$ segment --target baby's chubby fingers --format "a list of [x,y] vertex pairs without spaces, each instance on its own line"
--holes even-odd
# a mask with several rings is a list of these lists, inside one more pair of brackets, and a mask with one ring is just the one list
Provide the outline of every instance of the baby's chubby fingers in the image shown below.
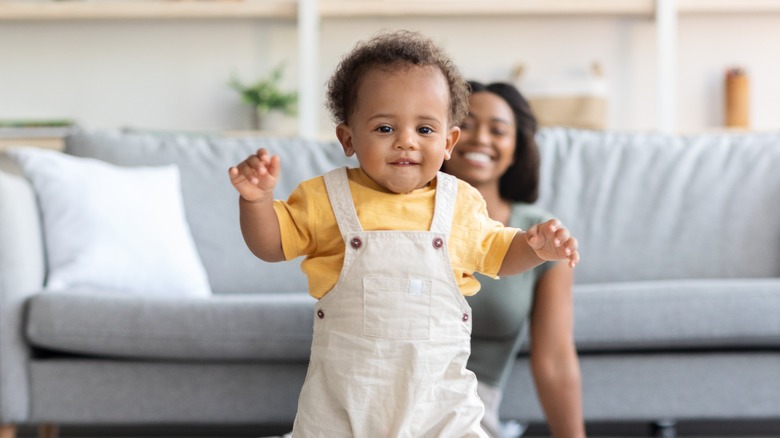
[[578,241],[575,237],[570,237],[562,243],[562,247],[566,256],[568,257],[569,261],[568,265],[573,268],[579,263],[580,259],[578,248]]
[[239,193],[245,200],[254,202],[268,197],[272,193],[280,174],[280,157],[269,154],[267,150],[261,148],[255,154],[251,155],[235,166],[229,168],[228,172],[232,183]]
[[260,148],[255,154],[248,157],[246,161],[254,170],[261,174],[265,172],[267,167],[271,165],[272,157],[269,152],[265,148]]
[[568,260],[569,266],[573,268],[579,262],[578,241],[573,237],[568,229],[562,225],[558,219],[553,219],[543,223],[535,225],[529,228],[527,232],[527,239],[528,243],[538,256],[544,260]]
[[530,246],[535,249],[541,249],[556,238],[555,234],[561,227],[560,221],[556,219],[551,219],[549,221],[531,226],[527,231],[527,238]]
[[265,166],[265,168],[270,176],[271,175],[274,179],[278,179],[280,172],[280,157],[275,155],[271,156],[269,155],[268,161]]
[[252,184],[257,184],[258,180],[258,177],[267,173],[267,166],[270,165],[271,158],[267,151],[261,148],[255,154],[251,155],[238,165],[239,172],[245,176]]
[[229,168],[229,174],[234,184],[242,182],[242,178],[251,184],[256,185],[260,182],[260,178],[266,175],[270,175],[275,178],[279,177],[280,161],[279,156],[273,156],[265,149],[261,148],[255,154],[251,155],[236,166]]
[[279,156],[271,155],[265,148],[260,148],[255,155],[249,157],[247,160],[249,164],[260,176],[269,175],[278,179],[280,167],[280,160]]
[[569,230],[563,227],[562,228],[559,223],[553,233],[553,243],[555,247],[559,247],[571,237]]
[[251,179],[254,178],[254,171],[248,169],[244,162],[242,162],[235,166],[230,167],[228,171],[231,182],[235,185],[247,183],[251,183]]

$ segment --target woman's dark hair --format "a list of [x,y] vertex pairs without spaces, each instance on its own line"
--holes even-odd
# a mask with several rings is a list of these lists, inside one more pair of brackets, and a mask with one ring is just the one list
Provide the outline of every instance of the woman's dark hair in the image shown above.
[[433,67],[441,71],[448,84],[450,97],[449,108],[449,121],[453,126],[459,125],[468,112],[468,86],[457,67],[439,46],[430,39],[417,32],[402,30],[382,33],[367,41],[359,42],[352,51],[343,58],[328,82],[326,106],[330,112],[333,120],[336,124],[347,123],[356,105],[358,87],[363,76],[369,71],[376,68],[390,70],[412,66]]
[[538,124],[529,104],[516,87],[508,83],[496,83],[484,84],[474,81],[469,81],[471,93],[484,92],[490,92],[502,98],[510,107],[515,117],[516,131],[516,144],[513,163],[501,177],[499,181],[500,194],[502,198],[517,202],[534,203],[538,198],[540,167],[540,156],[538,146],[535,139]]

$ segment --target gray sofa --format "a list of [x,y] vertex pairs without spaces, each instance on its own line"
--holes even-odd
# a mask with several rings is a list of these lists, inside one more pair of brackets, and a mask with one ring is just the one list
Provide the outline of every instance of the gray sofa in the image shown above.
[[[283,198],[302,180],[337,166],[352,165],[336,143],[277,138],[231,138],[200,135],[84,130],[67,137],[65,153],[126,166],[177,164],[187,221],[213,293],[209,298],[142,297],[83,287],[57,291],[44,290],[47,274],[46,242],[35,192],[14,161],[0,153],[0,423],[11,437],[14,425],[142,425],[147,427],[179,425],[271,425],[283,429],[291,424],[306,368],[311,335],[313,302],[297,263],[266,264],[248,253],[238,228],[237,197],[227,178],[227,168],[262,146],[282,156],[284,172],[277,195]],[[551,128],[538,133],[542,154],[541,206],[557,214],[580,240],[582,261],[575,271],[575,334],[582,370],[584,409],[586,421],[654,422],[662,420],[764,420],[780,418],[780,171],[780,134],[716,134],[677,136],[649,133],[594,132]],[[501,409],[504,418],[543,423],[525,356],[520,356]]]

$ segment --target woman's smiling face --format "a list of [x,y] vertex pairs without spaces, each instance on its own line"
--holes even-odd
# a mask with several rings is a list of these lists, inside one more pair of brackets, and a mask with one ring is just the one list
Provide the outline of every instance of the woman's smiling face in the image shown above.
[[469,113],[466,119],[462,122],[459,142],[446,166],[447,171],[452,174],[476,187],[488,184],[498,184],[499,179],[513,163],[516,145],[516,124],[514,114],[508,103],[498,95],[488,91],[480,91],[471,95],[469,101]]
[[356,154],[361,167],[370,178],[388,190],[397,193],[407,193],[427,185],[436,175],[444,160],[449,159],[453,148],[458,138],[459,128],[450,126],[450,102],[449,87],[443,74],[435,67],[401,66],[389,69],[374,68],[366,73],[360,81],[355,108],[347,123],[337,126],[337,135],[347,155]]

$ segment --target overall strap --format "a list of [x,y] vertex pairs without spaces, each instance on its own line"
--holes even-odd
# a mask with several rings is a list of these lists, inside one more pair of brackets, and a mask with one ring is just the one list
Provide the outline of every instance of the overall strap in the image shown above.
[[352,198],[346,167],[341,167],[328,172],[324,176],[324,180],[330,201],[340,232],[345,239],[349,233],[362,231]]
[[432,222],[430,231],[443,234],[449,236],[452,226],[455,204],[457,196],[458,186],[457,178],[451,175],[438,171],[436,191],[434,216]]

